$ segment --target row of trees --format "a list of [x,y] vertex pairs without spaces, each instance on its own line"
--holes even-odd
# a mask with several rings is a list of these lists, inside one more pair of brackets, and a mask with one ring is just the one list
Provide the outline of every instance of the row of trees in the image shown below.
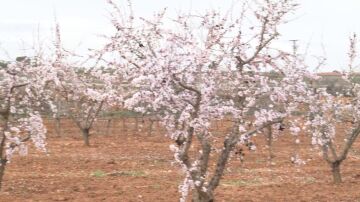
[[[108,38],[108,42],[103,49],[94,51],[86,60],[87,68],[80,68],[86,63],[62,48],[59,26],[57,26],[53,52],[45,54],[39,52],[34,59],[14,62],[1,67],[0,72],[1,131],[0,154],[0,183],[7,162],[15,151],[25,153],[27,140],[32,140],[37,147],[45,151],[45,132],[40,113],[45,107],[52,110],[55,116],[59,116],[59,103],[65,103],[64,109],[66,114],[71,117],[80,129],[84,138],[85,145],[89,145],[89,132],[101,110],[115,108],[126,109],[157,117],[166,129],[168,137],[175,141],[171,147],[176,161],[184,172],[184,181],[179,187],[181,194],[181,201],[186,201],[191,190],[193,201],[209,202],[214,200],[214,191],[218,186],[228,163],[237,145],[248,144],[253,136],[261,131],[268,131],[268,140],[271,145],[273,132],[286,127],[290,134],[294,136],[296,144],[301,144],[298,137],[302,130],[311,135],[313,144],[321,149],[324,159],[330,164],[334,177],[334,182],[341,182],[340,167],[360,132],[360,87],[353,79],[356,54],[356,36],[351,37],[349,71],[344,74],[344,78],[351,86],[348,93],[352,96],[333,95],[310,84],[320,78],[309,72],[300,55],[288,53],[272,46],[273,41],[279,38],[279,26],[286,23],[287,15],[296,10],[297,4],[289,0],[273,1],[269,0],[255,1],[247,1],[234,13],[222,14],[213,10],[202,15],[180,14],[175,18],[166,18],[166,10],[158,13],[151,19],[134,16],[129,3],[129,10],[123,11],[113,2],[109,0],[109,4],[113,9],[111,20],[116,32]],[[210,128],[213,122],[226,118],[233,121],[232,130],[228,133],[215,137]],[[347,134],[341,148],[336,143],[338,133]],[[337,125],[346,123],[345,131],[338,132]],[[193,144],[199,144],[199,151],[193,151]],[[302,161],[297,155],[292,160],[298,163]],[[269,77],[269,72],[275,73],[281,77]]]

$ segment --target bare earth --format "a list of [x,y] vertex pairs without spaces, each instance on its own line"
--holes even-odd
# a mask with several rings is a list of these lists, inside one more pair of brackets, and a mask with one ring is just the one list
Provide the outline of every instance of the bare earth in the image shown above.
[[[3,184],[3,189],[0,195],[0,201],[17,201],[21,202],[30,201],[131,201],[135,202],[146,201],[179,201],[178,185],[182,182],[183,175],[178,166],[173,164],[173,154],[169,149],[170,141],[163,135],[156,132],[150,136],[144,131],[134,135],[129,125],[128,132],[121,132],[121,123],[113,123],[112,135],[98,134],[104,127],[100,125],[96,126],[95,134],[91,137],[91,147],[84,147],[79,131],[67,121],[62,126],[64,137],[56,137],[53,133],[52,128],[49,129],[48,146],[48,154],[40,153],[29,147],[29,155],[24,157],[16,156],[7,167]],[[264,141],[262,136],[256,137],[257,149],[254,153],[246,150],[245,160],[243,164],[235,157],[229,163],[228,169],[215,194],[217,201],[236,202],[245,201],[335,201],[360,201],[360,144],[356,145],[342,167],[342,174],[344,182],[340,185],[333,185],[329,167],[321,158],[316,151],[310,152],[310,144],[304,144],[300,149],[300,157],[307,161],[305,165],[297,166],[290,162],[290,157],[294,151],[294,144],[292,139],[285,134],[274,143],[275,165],[269,165],[267,158],[267,148],[262,146]]]

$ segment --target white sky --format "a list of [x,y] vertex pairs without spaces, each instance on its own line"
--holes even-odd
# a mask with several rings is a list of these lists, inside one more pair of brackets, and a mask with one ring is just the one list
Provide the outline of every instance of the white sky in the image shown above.
[[[101,46],[101,39],[96,35],[101,34],[112,34],[112,28],[108,19],[110,9],[105,0],[0,0],[0,59],[6,60],[13,59],[17,56],[28,54],[27,50],[38,37],[42,40],[52,40],[55,14],[60,25],[65,46],[78,52],[82,52],[87,48],[95,48]],[[327,66],[323,71],[338,69],[343,69],[347,63],[346,53],[349,42],[347,37],[354,32],[360,36],[360,0],[298,0],[301,6],[296,13],[292,22],[282,27],[280,31],[282,35],[279,42],[280,46],[286,48],[291,49],[290,39],[298,39],[303,51],[309,42],[309,63],[314,64],[311,59],[311,55],[324,55],[321,44],[325,46],[327,59]],[[213,8],[226,11],[235,0],[133,0],[133,8],[137,16],[142,15],[147,16],[167,6],[169,14],[175,14],[180,11],[189,11],[200,12]],[[124,0],[114,0],[119,3],[125,3]]]

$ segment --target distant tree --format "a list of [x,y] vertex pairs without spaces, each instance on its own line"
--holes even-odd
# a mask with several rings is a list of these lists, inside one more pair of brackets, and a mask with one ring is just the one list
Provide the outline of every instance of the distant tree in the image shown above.
[[8,62],[2,61],[0,61],[0,68],[6,68],[8,66]]
[[56,39],[55,45],[56,49],[55,58],[52,62],[52,67],[57,76],[53,83],[53,91],[54,95],[53,97],[57,103],[61,103],[65,113],[73,120],[81,131],[85,146],[90,146],[89,138],[94,123],[102,110],[103,110],[111,96],[112,91],[107,89],[103,81],[96,76],[102,74],[102,72],[92,72],[90,68],[82,68],[79,60],[71,62],[72,53],[65,51],[62,47],[59,27],[57,24]]
[[[356,141],[360,133],[360,85],[352,79],[352,78],[358,74],[354,68],[354,62],[357,57],[356,44],[356,35],[350,36],[349,61],[349,66],[343,77],[346,82],[350,84],[349,93],[352,96],[347,96],[348,93],[341,92],[334,95],[323,90],[315,93],[308,97],[310,111],[309,112],[307,125],[310,133],[312,134],[312,143],[320,147],[323,157],[331,168],[334,183],[338,184],[342,182],[342,179],[340,169],[342,163],[347,157],[350,150]],[[346,126],[343,131],[340,126]],[[344,142],[340,141],[338,140],[344,140]]]

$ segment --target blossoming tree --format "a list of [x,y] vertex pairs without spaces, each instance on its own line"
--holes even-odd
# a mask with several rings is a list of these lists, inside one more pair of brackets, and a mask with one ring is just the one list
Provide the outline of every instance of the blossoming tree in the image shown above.
[[351,148],[354,144],[360,133],[360,114],[359,110],[360,100],[360,83],[355,81],[359,79],[359,73],[355,71],[355,61],[357,56],[356,45],[356,35],[350,37],[349,61],[348,70],[343,73],[343,78],[348,85],[348,90],[345,92],[339,92],[335,95],[328,93],[323,88],[313,92],[312,96],[308,96],[309,106],[309,114],[307,124],[309,130],[312,136],[312,144],[320,146],[323,157],[330,166],[331,168],[334,183],[338,183],[342,182],[340,167],[342,163],[347,157]]
[[30,140],[40,151],[45,151],[45,138],[46,130],[39,112],[43,102],[49,99],[49,93],[45,87],[49,81],[53,79],[54,75],[47,64],[40,60],[41,58],[35,57],[35,60],[27,58],[20,61],[12,62],[3,67],[0,68],[0,153],[0,188],[7,163],[10,161],[13,154],[18,153],[21,155],[27,155],[27,145]]
[[[167,135],[175,142],[171,146],[175,159],[183,169],[185,176],[183,184],[179,187],[182,195],[181,201],[185,201],[191,189],[193,201],[214,201],[214,191],[219,184],[227,164],[236,144],[244,143],[260,130],[279,123],[291,115],[304,100],[307,92],[303,78],[306,72],[304,69],[293,66],[290,54],[271,48],[271,43],[279,34],[277,30],[278,26],[285,22],[285,15],[294,10],[296,6],[292,1],[275,1],[247,2],[242,5],[237,17],[230,17],[230,13],[223,15],[215,11],[210,11],[203,15],[180,15],[168,22],[165,17],[166,10],[155,15],[153,19],[136,18],[131,11],[126,15],[112,1],[108,2],[113,7],[112,22],[117,31],[103,51],[105,55],[116,56],[108,64],[109,68],[113,68],[115,74],[129,82],[133,88],[132,95],[124,99],[125,107],[141,112],[152,111],[162,111],[157,114],[167,130]],[[215,136],[210,129],[213,121],[219,120],[229,116],[234,122],[231,133]],[[283,75],[281,79],[272,79],[265,75],[270,69]],[[268,97],[268,105],[264,107],[258,106],[257,101],[263,97]],[[300,130],[294,120],[289,128],[296,136]],[[256,107],[255,116],[249,116],[249,109]]]
[[61,38],[59,26],[57,24],[56,29],[55,54],[54,58],[51,62],[52,69],[56,74],[56,79],[53,83],[53,88],[54,98],[63,105],[62,107],[67,115],[72,119],[81,131],[85,146],[90,146],[89,137],[94,123],[102,110],[106,107],[112,91],[105,87],[110,86],[104,84],[103,80],[99,80],[99,78],[104,78],[106,74],[99,70],[93,72],[91,67],[82,67],[83,61],[78,58],[74,59],[74,54],[68,51],[65,51],[61,45]]

